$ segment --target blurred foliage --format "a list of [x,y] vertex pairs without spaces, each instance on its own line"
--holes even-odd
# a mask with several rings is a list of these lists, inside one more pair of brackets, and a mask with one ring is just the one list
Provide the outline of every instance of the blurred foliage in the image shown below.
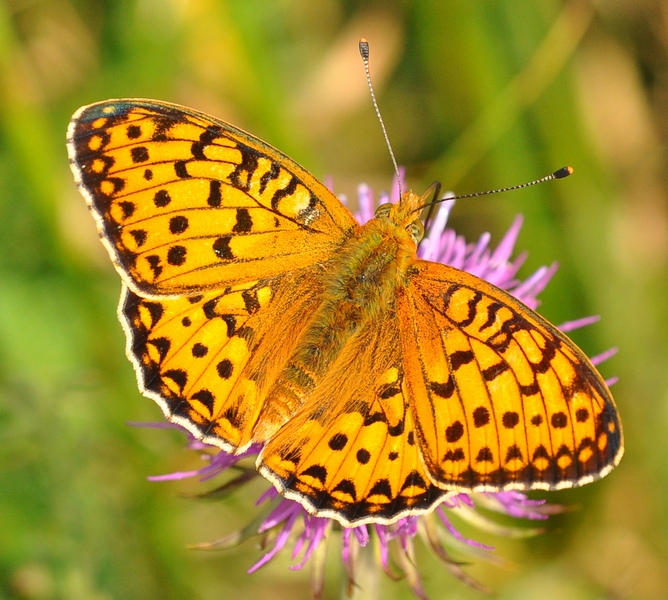
[[[357,182],[366,181],[378,189],[390,186],[391,166],[370,101],[356,47],[359,36],[370,39],[376,91],[400,163],[406,166],[409,185],[421,192],[435,177],[461,193],[527,181],[570,163],[577,169],[570,179],[507,195],[458,203],[452,223],[471,238],[489,229],[497,240],[518,211],[526,216],[518,247],[530,250],[527,270],[557,259],[562,267],[543,297],[542,311],[553,323],[597,313],[602,322],[573,335],[590,355],[618,345],[619,355],[601,366],[605,377],[620,376],[613,390],[624,419],[627,451],[620,467],[603,481],[579,490],[544,495],[578,509],[550,521],[548,534],[529,540],[488,539],[514,567],[476,564],[469,571],[505,598],[668,598],[668,442],[666,320],[668,241],[666,146],[668,138],[668,12],[662,0],[430,1],[260,0],[6,0],[0,3],[0,560],[0,597],[31,600],[248,597],[277,599],[309,597],[309,571],[291,572],[287,555],[251,577],[244,572],[261,554],[252,543],[221,553],[196,553],[185,546],[233,531],[253,517],[252,494],[209,505],[178,496],[202,490],[193,480],[175,484],[147,483],[145,476],[197,466],[176,433],[126,427],[125,421],[161,420],[158,408],[138,394],[114,311],[119,284],[69,172],[64,140],[69,116],[82,104],[113,97],[153,97],[196,107],[243,127],[285,151],[318,176],[333,175],[336,191],[354,195]],[[432,597],[478,598],[425,552],[418,556]],[[337,597],[341,570],[331,549],[327,597]],[[410,598],[406,584],[382,582],[385,597]]]

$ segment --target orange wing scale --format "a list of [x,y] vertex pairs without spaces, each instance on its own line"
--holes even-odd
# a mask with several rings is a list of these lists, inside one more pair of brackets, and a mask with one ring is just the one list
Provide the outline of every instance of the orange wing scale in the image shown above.
[[[140,388],[160,405],[165,415],[204,441],[231,451],[241,451],[249,445],[253,429],[262,409],[269,385],[278,375],[294,349],[315,307],[321,290],[307,272],[300,275],[290,274],[273,280],[247,283],[224,291],[210,291],[200,295],[159,300],[144,299],[126,288],[122,294],[119,313],[128,337],[127,353],[135,366]],[[280,314],[284,317],[278,321],[274,314]]]

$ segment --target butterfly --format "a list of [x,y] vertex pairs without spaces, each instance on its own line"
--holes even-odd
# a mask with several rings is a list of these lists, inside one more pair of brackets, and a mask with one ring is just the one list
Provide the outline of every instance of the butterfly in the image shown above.
[[603,477],[619,462],[623,451],[621,421],[606,383],[581,350],[560,331],[509,294],[463,270],[417,258],[416,249],[424,231],[418,215],[428,200],[409,191],[397,203],[380,205],[373,220],[361,226],[337,197],[300,165],[273,147],[228,123],[194,110],[156,100],[110,100],[80,108],[68,128],[68,149],[73,175],[96,221],[99,235],[124,283],[118,310],[141,392],[157,402],[168,419],[207,443],[234,454],[260,443],[257,468],[286,497],[299,502],[313,515],[334,518],[346,527],[367,523],[391,523],[405,516],[427,512],[453,492],[569,488]]

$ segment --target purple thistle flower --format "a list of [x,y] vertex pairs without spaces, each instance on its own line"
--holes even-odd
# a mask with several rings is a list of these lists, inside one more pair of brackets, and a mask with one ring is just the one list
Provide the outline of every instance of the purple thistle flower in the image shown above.
[[[320,599],[324,585],[324,554],[329,538],[335,530],[341,535],[341,559],[347,574],[350,592],[360,579],[360,563],[367,565],[369,561],[360,561],[360,552],[368,552],[374,545],[379,567],[392,579],[405,578],[416,597],[427,599],[414,558],[415,541],[419,539],[436,554],[456,577],[479,589],[486,589],[465,573],[460,563],[452,558],[446,547],[493,561],[492,547],[464,537],[450,519],[453,515],[478,527],[497,534],[538,534],[541,529],[515,529],[502,526],[477,510],[481,508],[520,519],[543,520],[562,509],[558,506],[546,504],[544,500],[532,500],[520,491],[449,494],[431,513],[403,518],[390,525],[368,524],[345,529],[331,519],[310,515],[299,502],[283,498],[271,485],[255,503],[267,511],[259,522],[217,541],[196,546],[200,548],[216,548],[233,546],[254,535],[266,536],[269,542],[265,553],[247,572],[254,573],[283,551],[291,548],[292,569],[300,570],[309,562],[313,565],[313,596]],[[509,292],[534,310],[539,303],[537,297],[556,272],[557,264],[540,268],[522,282],[516,276],[527,255],[526,251],[511,259],[523,219],[518,215],[495,249],[490,248],[490,234],[483,234],[477,242],[471,244],[446,225],[454,200],[441,203],[418,250],[421,258],[450,265],[473,274]],[[216,494],[236,488],[259,475],[253,465],[241,467],[239,462],[259,454],[262,445],[254,444],[241,454],[233,455],[198,441],[188,433],[187,448],[201,452],[207,464],[200,469],[148,478],[153,481],[173,480],[194,477],[204,481],[232,472],[237,475],[209,494]],[[358,190],[358,209],[355,216],[361,224],[373,218],[375,209],[381,203],[398,201],[399,187],[395,178],[392,194],[379,194],[377,201],[368,185],[361,185]],[[596,322],[598,317],[588,317],[563,324],[560,329],[568,331]],[[592,359],[596,365],[616,353],[613,349]],[[180,427],[170,424],[152,424],[153,427]]]

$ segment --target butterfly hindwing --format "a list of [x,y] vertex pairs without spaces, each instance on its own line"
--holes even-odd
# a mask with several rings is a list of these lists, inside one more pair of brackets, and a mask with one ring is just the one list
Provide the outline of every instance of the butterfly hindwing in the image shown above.
[[606,384],[581,350],[549,323],[505,292],[469,274],[440,264],[417,260],[405,294],[400,294],[400,317],[404,362],[419,442],[428,471],[436,485],[458,490],[556,489],[583,484],[608,474],[622,456],[622,434],[618,414]]
[[130,288],[146,297],[190,293],[272,277],[326,260],[357,223],[335,196],[297,163],[262,141],[222,121],[190,109],[151,100],[111,100],[81,108],[72,119],[68,133],[68,147],[75,178],[96,219],[101,236],[121,276]]
[[301,411],[294,415],[265,446],[258,460],[261,471],[288,497],[298,500],[310,511],[322,516],[330,516],[349,526],[372,521],[390,523],[403,516],[425,512],[441,501],[445,492],[434,485],[426,473],[417,443],[413,412],[406,392],[397,325],[390,309],[371,324],[350,343],[317,386]]
[[265,403],[267,388],[284,366],[295,347],[322,291],[315,272],[290,273],[270,280],[251,282],[223,290],[212,290],[199,295],[146,300],[125,287],[118,310],[128,338],[127,353],[134,365],[142,392],[156,401],[170,420],[183,426],[199,439],[231,451],[242,449],[250,443],[252,430]]

